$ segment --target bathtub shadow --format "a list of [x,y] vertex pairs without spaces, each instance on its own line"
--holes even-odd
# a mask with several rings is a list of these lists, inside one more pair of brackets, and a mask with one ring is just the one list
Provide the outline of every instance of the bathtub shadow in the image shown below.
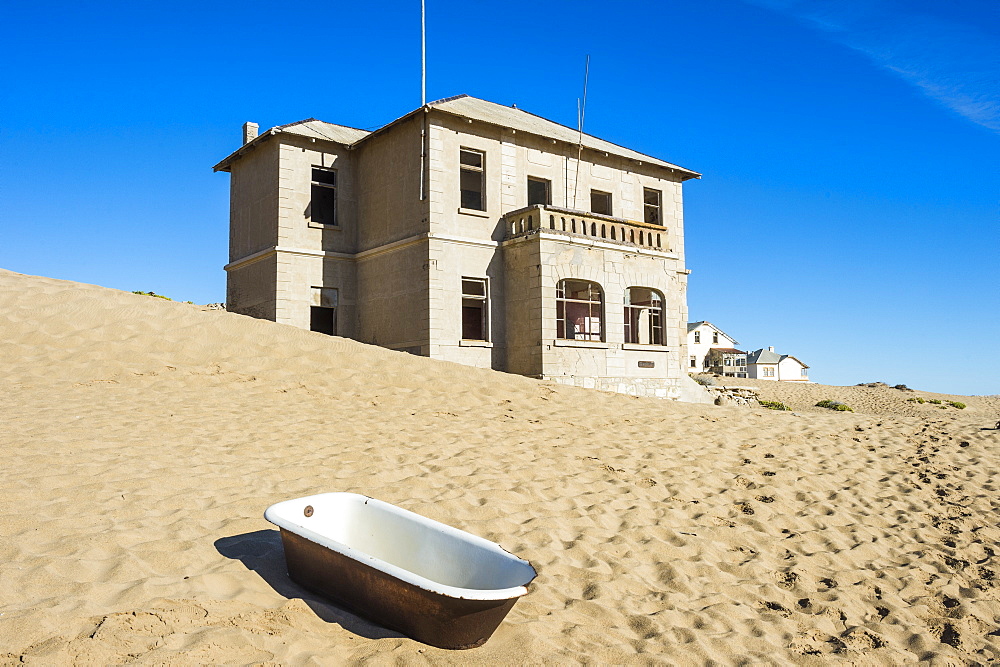
[[241,561],[246,568],[256,573],[279,594],[289,599],[302,599],[318,617],[329,623],[335,623],[352,633],[369,639],[400,638],[404,635],[375,624],[323,598],[292,581],[287,573],[280,533],[276,530],[260,530],[215,540],[214,546],[220,554],[228,558]]

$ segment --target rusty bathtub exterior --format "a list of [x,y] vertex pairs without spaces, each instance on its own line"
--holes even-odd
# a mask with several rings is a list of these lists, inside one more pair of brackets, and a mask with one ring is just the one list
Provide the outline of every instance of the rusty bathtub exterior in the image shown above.
[[279,526],[289,574],[294,581],[351,609],[371,620],[432,646],[451,649],[475,648],[486,642],[536,575],[530,564],[489,541],[394,506],[357,494],[329,493],[279,503],[269,508],[264,517]]

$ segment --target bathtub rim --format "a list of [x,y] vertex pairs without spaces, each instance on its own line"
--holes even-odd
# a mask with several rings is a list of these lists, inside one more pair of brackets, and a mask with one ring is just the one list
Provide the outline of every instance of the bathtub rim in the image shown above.
[[[329,492],[281,501],[270,506],[264,511],[264,518],[276,526],[410,584],[439,595],[458,599],[492,601],[500,601],[520,597],[528,593],[528,586],[537,576],[537,572],[530,562],[515,555],[494,542],[367,495],[347,492]],[[472,543],[501,555],[506,559],[525,565],[535,574],[522,585],[500,589],[475,589],[451,586],[437,582],[373,556],[310,529],[285,514],[285,510],[293,508],[299,510],[303,504],[317,504],[333,496],[348,497],[366,500],[365,504],[374,504],[429,528]]]

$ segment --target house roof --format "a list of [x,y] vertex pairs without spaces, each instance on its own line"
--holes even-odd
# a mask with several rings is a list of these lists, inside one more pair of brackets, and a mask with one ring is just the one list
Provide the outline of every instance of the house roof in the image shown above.
[[711,348],[710,352],[717,352],[727,354],[746,354],[746,352],[733,348]]
[[700,321],[696,322],[691,322],[687,323],[687,331],[689,334],[699,327],[705,325],[725,336],[735,344],[739,344],[739,342],[708,321]]
[[[575,145],[581,143],[581,137],[579,131],[515,107],[511,107],[464,95],[429,102],[428,107],[466,118],[536,135]],[[693,178],[700,178],[700,174],[682,167],[587,134],[582,134],[582,145],[586,148],[632,159],[647,164],[651,164],[670,169],[678,173],[682,180]]]
[[582,144],[585,148],[606,153],[671,170],[681,181],[702,176],[698,173],[587,134],[582,135],[576,130],[514,107],[509,107],[466,95],[461,95],[434,101],[399,118],[372,132],[324,122],[313,118],[269,129],[231,154],[214,166],[214,171],[229,171],[232,161],[277,133],[288,133],[320,139],[326,139],[352,148],[372,136],[379,134],[421,112],[435,110],[464,118],[535,135],[574,145]]
[[349,146],[359,141],[371,133],[368,131],[330,123],[312,118],[302,120],[284,125],[274,127],[261,133],[251,141],[245,144],[225,158],[213,167],[213,171],[229,171],[232,162],[276,134],[283,133],[293,134],[315,139],[323,139]]
[[760,363],[775,364],[779,363],[783,357],[776,353],[762,348],[748,353],[748,364],[756,364]]

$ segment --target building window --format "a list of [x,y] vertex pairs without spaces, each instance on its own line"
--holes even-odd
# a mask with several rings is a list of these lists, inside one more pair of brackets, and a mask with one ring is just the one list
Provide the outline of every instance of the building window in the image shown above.
[[691,356],[689,360],[690,362],[690,367],[693,368],[697,368],[697,359],[695,356]]
[[310,312],[310,330],[329,335],[336,335],[337,329],[337,310],[339,298],[338,290],[334,288],[313,287],[312,292]]
[[460,185],[461,207],[476,210],[486,210],[484,193],[485,187],[484,172],[484,152],[461,148],[460,153]]
[[774,368],[768,367],[764,367],[763,370],[763,377],[774,377]]
[[591,190],[591,209],[592,213],[612,216],[612,197],[611,193]]
[[632,287],[625,292],[625,343],[663,345],[662,313],[663,309],[663,295],[659,292],[648,288]]
[[543,205],[547,205],[551,204],[551,185],[549,180],[532,177],[528,177],[527,182],[527,186],[528,206],[539,204]]
[[644,219],[645,223],[662,225],[661,208],[661,191],[647,188],[643,188],[644,210]]
[[334,170],[312,167],[311,198],[309,210],[309,218],[313,223],[337,225],[337,172]]
[[556,295],[557,323],[557,338],[568,339],[598,341],[602,340],[602,316],[603,292],[597,283],[579,280],[562,280],[557,284]]
[[694,343],[696,344],[700,344],[700,331],[695,331],[694,334]]
[[719,342],[719,335],[717,332],[713,332],[713,344],[718,344]]
[[801,371],[801,377],[807,377],[808,375],[807,369],[806,368],[802,368]]
[[469,340],[488,341],[488,289],[487,278],[472,278],[462,277],[462,339]]

